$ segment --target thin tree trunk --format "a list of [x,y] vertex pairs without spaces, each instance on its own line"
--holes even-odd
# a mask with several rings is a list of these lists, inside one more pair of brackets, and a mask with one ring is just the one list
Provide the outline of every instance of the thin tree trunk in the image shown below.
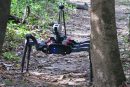
[[91,7],[92,5],[91,14],[91,54],[93,69],[94,79],[94,87],[118,87],[125,81],[125,77],[121,63],[119,51],[117,37],[116,25],[115,20],[115,1],[113,0],[91,0]]
[[0,0],[0,52],[1,54],[2,46],[4,41],[6,30],[7,23],[8,19],[9,11],[10,13],[10,8],[11,0]]

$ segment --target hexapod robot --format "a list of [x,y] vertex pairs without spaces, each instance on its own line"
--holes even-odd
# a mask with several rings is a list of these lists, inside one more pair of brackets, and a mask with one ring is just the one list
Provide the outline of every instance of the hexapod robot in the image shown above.
[[[67,37],[66,30],[65,18],[64,11],[64,5],[60,5],[59,8],[60,12],[59,10],[59,14],[58,23],[57,23],[53,25],[53,29],[54,37],[47,38],[49,39],[46,41],[40,41],[36,39],[33,35],[29,34],[26,35],[26,40],[24,52],[21,64],[21,70],[22,74],[25,68],[26,69],[26,73],[29,69],[30,53],[31,53],[32,47],[32,46],[36,46],[35,47],[37,51],[41,51],[47,54],[60,54],[64,55],[69,54],[74,50],[72,49],[76,46],[74,45],[78,43],[73,40]],[[90,66],[90,85],[92,84],[93,80],[93,76],[92,65],[91,61],[90,48],[90,41],[86,44],[89,44],[88,49],[89,54]],[[63,24],[64,30],[64,35],[60,32],[62,28],[62,24]]]
[[[26,40],[24,52],[21,64],[21,72],[23,72],[25,63],[26,63],[26,71],[28,71],[30,58],[30,54],[31,52],[32,46],[36,46],[35,47],[37,51],[41,51],[47,54],[60,54],[64,55],[69,54],[72,52],[72,49],[76,43],[75,41],[70,39],[71,38],[67,38],[66,33],[65,17],[64,12],[64,5],[60,5],[59,7],[60,11],[59,12],[59,16],[58,23],[53,25],[53,32],[55,36],[56,37],[51,37],[46,41],[38,41],[33,35],[29,34],[26,35]],[[62,23],[63,23],[64,29],[64,36],[63,34],[62,36],[60,31],[62,27]],[[27,54],[27,59],[25,59],[26,57]],[[27,60],[26,62],[24,61]]]

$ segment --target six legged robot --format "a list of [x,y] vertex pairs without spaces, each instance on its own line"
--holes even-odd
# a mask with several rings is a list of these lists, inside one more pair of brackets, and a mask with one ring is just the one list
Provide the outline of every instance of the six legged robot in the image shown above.
[[[60,54],[64,55],[69,54],[72,52],[72,49],[76,43],[75,41],[70,39],[71,38],[67,38],[66,33],[65,17],[64,12],[64,5],[60,5],[59,8],[60,12],[59,10],[59,16],[58,23],[53,25],[53,28],[55,37],[51,37],[46,41],[41,41],[39,42],[33,35],[29,34],[26,35],[26,42],[25,46],[24,53],[21,64],[21,70],[22,74],[25,68],[27,73],[28,70],[29,68],[30,55],[32,48],[32,46],[36,46],[35,47],[37,51],[41,51],[47,54]],[[62,35],[61,34],[62,23],[63,23],[64,29],[64,36]],[[25,66],[26,64],[26,68]]]

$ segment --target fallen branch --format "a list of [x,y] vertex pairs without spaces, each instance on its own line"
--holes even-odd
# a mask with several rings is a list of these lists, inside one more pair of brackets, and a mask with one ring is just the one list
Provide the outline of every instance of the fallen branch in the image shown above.
[[23,23],[24,24],[28,22],[25,20],[22,22],[22,18],[16,17],[18,16],[10,15],[9,14],[9,19],[7,20],[10,20],[17,24],[19,23]]
[[87,3],[80,4],[75,2],[67,1],[67,5],[68,4],[72,5],[76,7],[76,9],[88,10],[89,7]]

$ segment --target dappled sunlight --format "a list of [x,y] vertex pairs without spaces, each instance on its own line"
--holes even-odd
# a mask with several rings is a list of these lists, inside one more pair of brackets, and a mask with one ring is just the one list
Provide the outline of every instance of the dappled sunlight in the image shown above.
[[100,56],[101,59],[104,59],[104,55],[102,54],[105,53],[100,51],[102,50],[97,49],[96,51]]
[[101,34],[101,30],[99,26],[98,27],[99,23],[99,19],[100,20],[98,16],[94,13],[91,13],[92,20],[92,24],[93,22],[96,29],[96,32],[99,34]]
[[31,72],[29,72],[30,74],[38,76],[48,74],[46,73],[42,73],[35,71]]
[[93,48],[95,51],[94,52],[98,54],[102,60],[104,59],[104,55],[103,54],[104,52],[100,52],[102,51],[98,49],[100,48],[96,47],[97,46],[93,44]]
[[104,79],[103,72],[99,69],[97,69],[97,74],[98,78],[103,80]]
[[85,84],[86,78],[86,74],[84,73],[75,73],[65,74],[51,75],[50,73],[50,75],[46,73],[41,73],[34,71],[36,72],[30,71],[28,76],[26,77],[30,78],[28,80],[35,82],[37,82],[37,79],[41,79],[44,81],[42,82],[47,82],[51,83],[52,82],[53,84],[66,85],[64,84],[72,85],[76,85],[74,86],[79,85],[83,85],[84,82]]
[[[100,38],[101,33],[102,35],[101,27],[97,25],[100,25],[100,22],[98,21],[104,22],[100,20],[102,19],[99,19],[99,15],[98,17],[95,13],[91,13],[92,20],[90,21],[95,24],[94,25],[95,30],[93,31],[97,32],[95,34],[97,35],[98,34]],[[94,52],[96,52],[100,57],[102,60],[104,57],[103,53],[105,53],[101,51],[101,49],[100,51],[98,46],[97,48],[95,44],[98,44],[96,43],[91,45],[93,45]],[[95,40],[98,40],[98,37],[95,37],[93,33],[91,33],[91,38]]]

